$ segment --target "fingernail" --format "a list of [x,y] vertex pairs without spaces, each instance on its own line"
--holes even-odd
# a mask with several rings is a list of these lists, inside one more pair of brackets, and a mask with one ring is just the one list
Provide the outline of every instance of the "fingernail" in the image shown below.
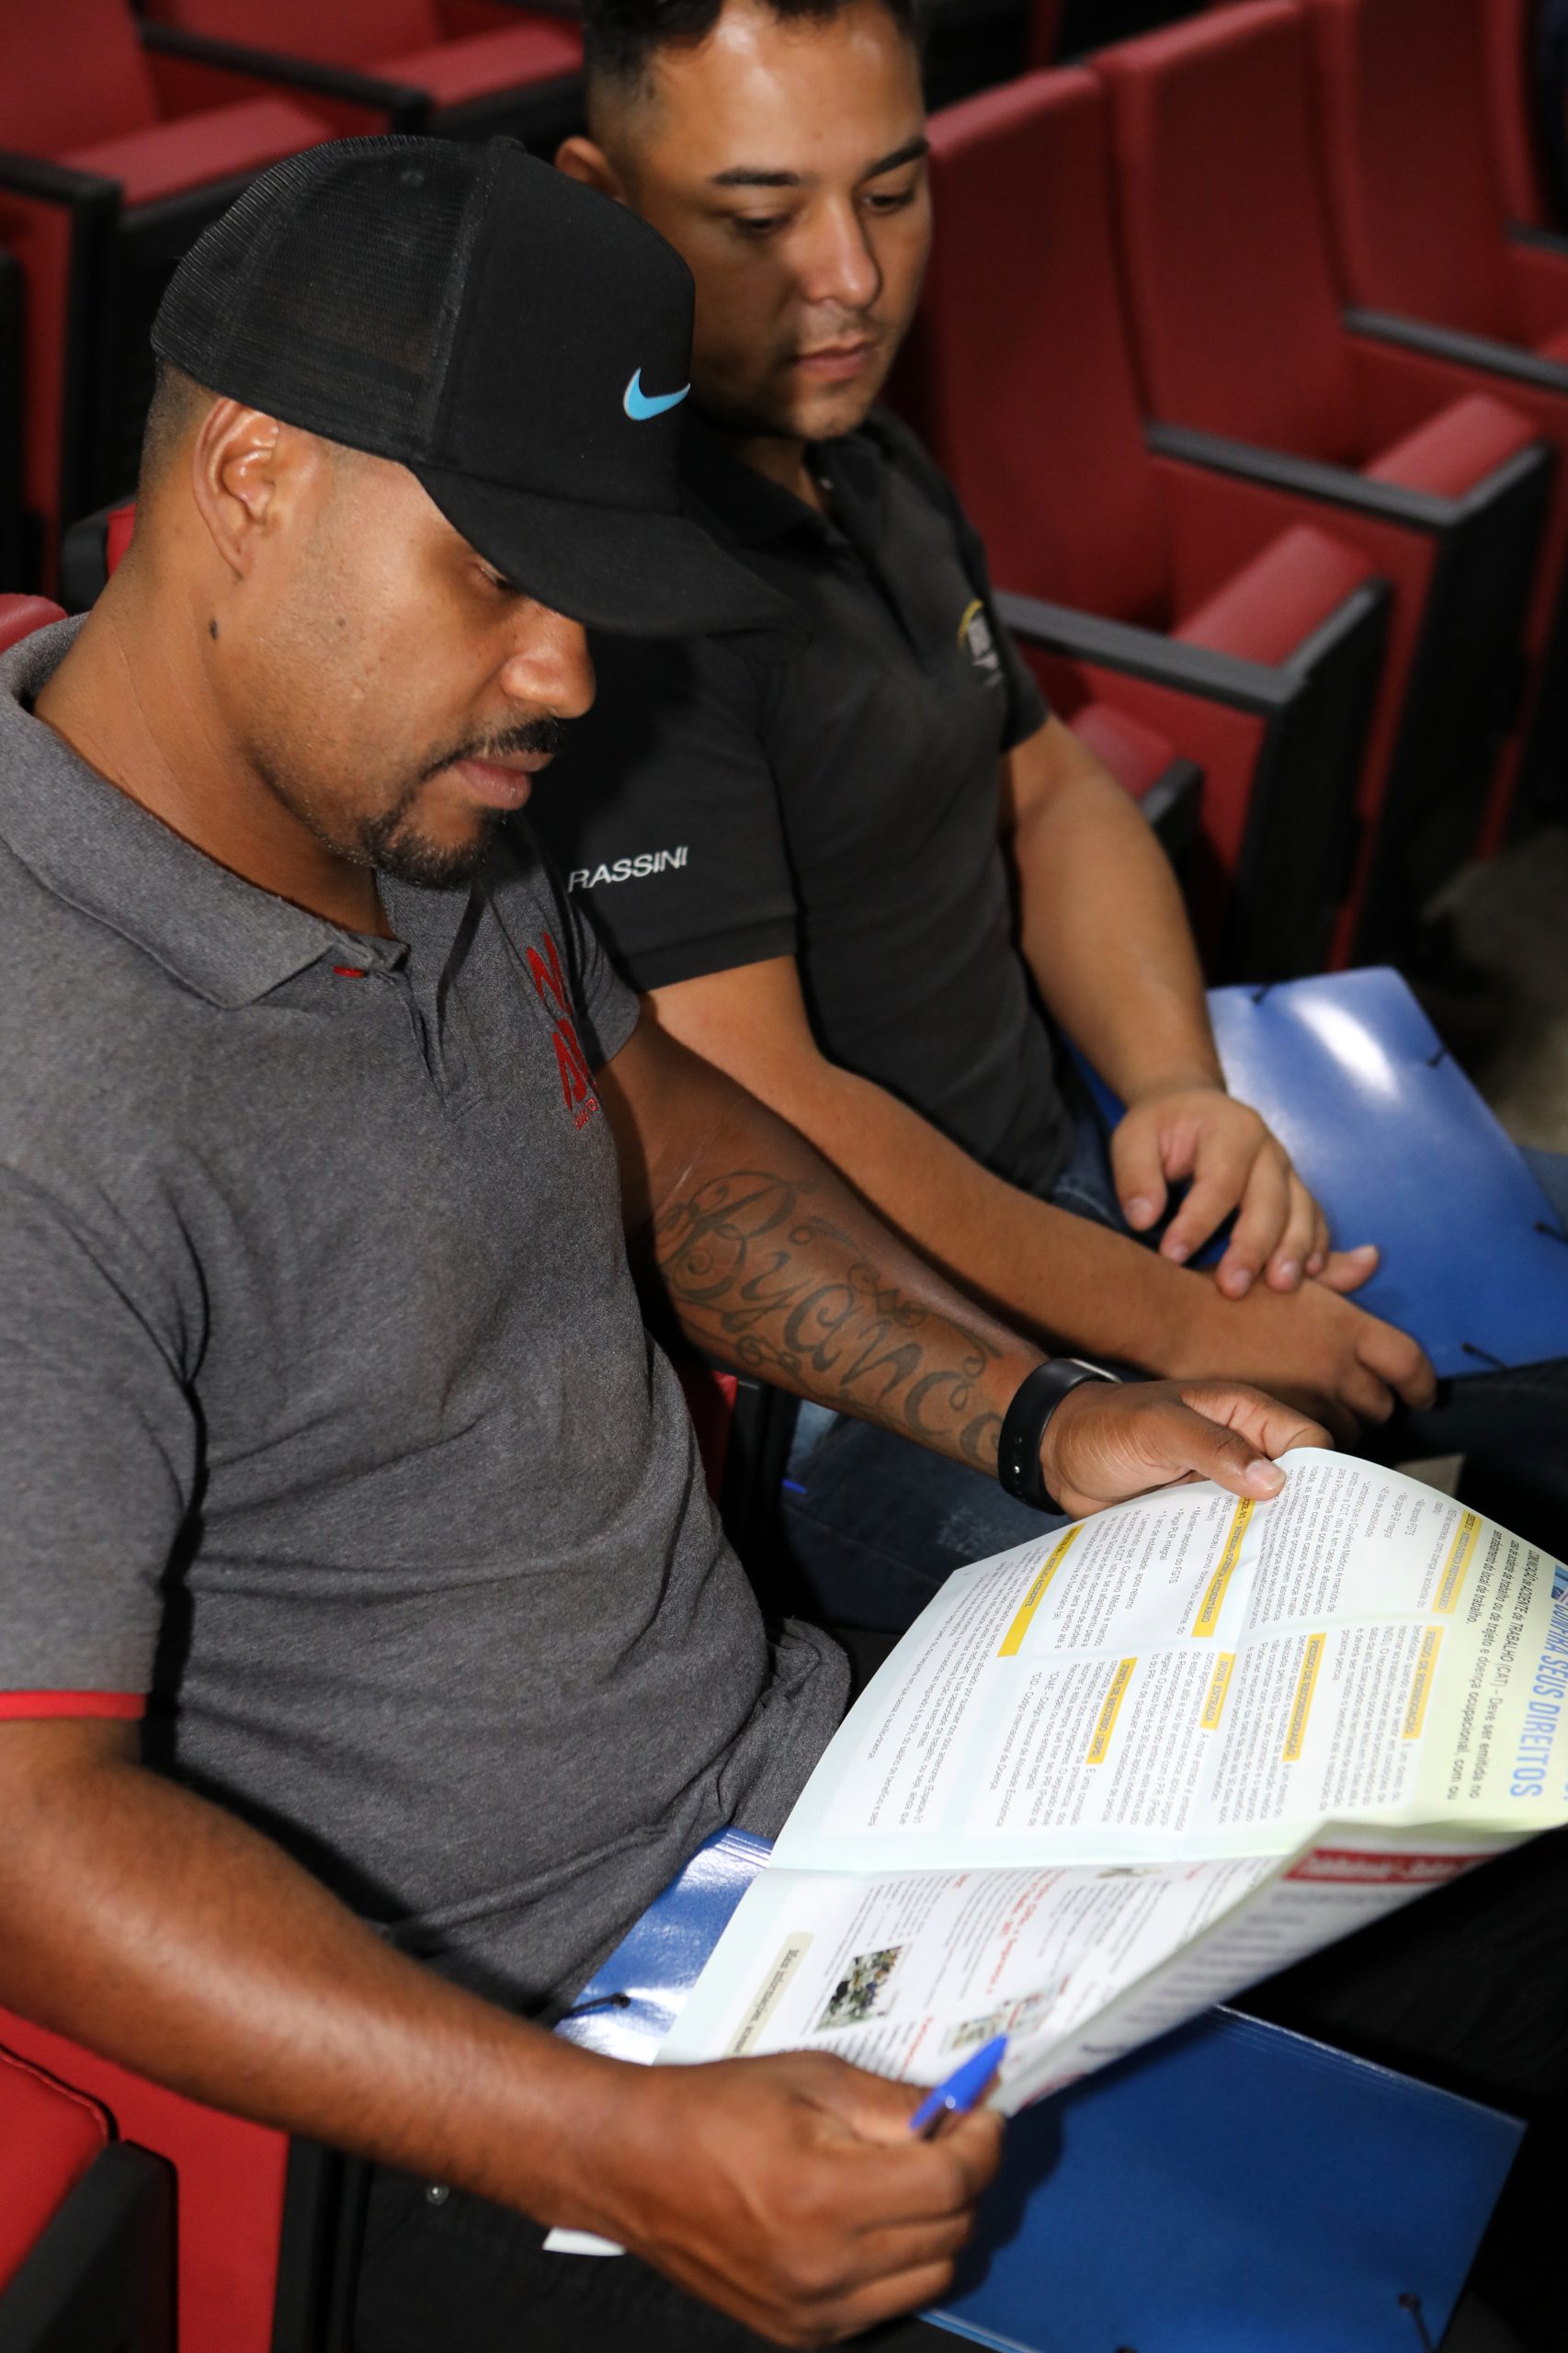
[[1316,1276],[1321,1272],[1325,1262],[1322,1254],[1314,1251],[1306,1263],[1306,1270],[1309,1276]]
[[1238,1301],[1244,1297],[1251,1288],[1253,1277],[1250,1271],[1242,1269],[1228,1278],[1227,1286],[1230,1297]]
[[1178,1240],[1175,1241],[1167,1238],[1162,1246],[1162,1252],[1171,1261],[1177,1264],[1184,1263],[1189,1255],[1187,1245]]
[[1148,1197],[1137,1196],[1129,1199],[1124,1205],[1124,1212],[1130,1223],[1140,1224],[1147,1222],[1154,1215],[1154,1204]]
[[1288,1260],[1280,1263],[1277,1271],[1279,1282],[1285,1286],[1292,1286],[1298,1282],[1301,1277],[1301,1268],[1298,1262]]
[[1257,1494],[1264,1496],[1271,1496],[1278,1493],[1285,1483],[1285,1474],[1275,1462],[1260,1460],[1249,1465],[1244,1476],[1245,1482]]

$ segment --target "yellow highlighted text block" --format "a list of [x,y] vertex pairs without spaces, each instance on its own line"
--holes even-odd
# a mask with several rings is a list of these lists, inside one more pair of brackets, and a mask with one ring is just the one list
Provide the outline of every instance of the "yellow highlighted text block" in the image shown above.
[[1083,1523],[1075,1523],[1064,1532],[1028,1589],[1023,1601],[1008,1629],[997,1654],[1002,1657],[1016,1655],[1019,1651],[1029,1626],[1054,1574],[1073,1544],[1083,1530]]
[[1434,1607],[1438,1611],[1451,1614],[1456,1605],[1464,1574],[1473,1554],[1481,1523],[1479,1515],[1467,1509],[1461,1514],[1444,1568]]
[[1290,1716],[1282,1756],[1285,1762],[1298,1761],[1301,1754],[1316,1681],[1326,1638],[1323,1633],[1312,1633],[1307,1640]]
[[1137,1661],[1135,1656],[1119,1661],[1099,1711],[1085,1762],[1096,1766],[1105,1760],[1119,1712]]
[[1429,1627],[1423,1635],[1401,1733],[1402,1741],[1419,1739],[1435,1676],[1437,1656],[1444,1629]]
[[1192,1628],[1193,1637],[1210,1637],[1215,1632],[1228,1585],[1236,1566],[1244,1537],[1256,1506],[1250,1500],[1242,1500],[1237,1504],[1221,1558],[1207,1587]]
[[1217,1657],[1210,1681],[1200,1720],[1200,1727],[1205,1731],[1216,1729],[1220,1724],[1234,1664],[1234,1654],[1221,1654]]

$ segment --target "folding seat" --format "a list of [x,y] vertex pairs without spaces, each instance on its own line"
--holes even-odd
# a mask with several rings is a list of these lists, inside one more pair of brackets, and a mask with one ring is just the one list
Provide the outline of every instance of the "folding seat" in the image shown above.
[[1503,740],[1514,722],[1526,678],[1521,646],[1555,459],[1529,412],[1449,367],[1414,398],[1396,399],[1389,350],[1355,331],[1341,313],[1313,147],[1306,25],[1290,0],[1247,1],[1097,53],[1093,64],[1110,93],[1126,280],[1154,451],[1222,471],[1234,483],[1309,493],[1322,501],[1325,528],[1370,554],[1394,586],[1390,653],[1403,688],[1401,711],[1385,705],[1360,797],[1365,838],[1350,917],[1338,942],[1360,962],[1410,951],[1428,897],[1474,847]]
[[381,128],[426,131],[458,138],[511,132],[545,153],[580,125],[582,47],[578,8],[569,0],[546,0],[527,9],[501,0],[149,0],[144,38],[152,49],[199,87],[208,70],[241,71],[278,88],[308,94],[308,103],[330,114],[345,134]]
[[1388,604],[1378,564],[1306,503],[1273,488],[1213,483],[1196,467],[1152,458],[1144,445],[1111,244],[1104,95],[1087,72],[1034,74],[932,119],[931,135],[936,239],[928,280],[894,393],[947,471],[984,539],[1004,611],[1060,716],[1097,747],[1126,783],[1132,731],[1148,731],[1202,771],[1199,858],[1187,886],[1210,966],[1233,978],[1280,979],[1321,963],[1349,876],[1355,791],[1379,688]]
[[26,502],[37,518],[44,576],[51,576],[58,527],[129,481],[152,376],[146,332],[164,284],[184,250],[258,169],[331,135],[331,125],[291,100],[230,82],[225,102],[193,109],[162,85],[157,60],[145,51],[123,0],[61,0],[45,9],[34,0],[0,0],[0,241],[18,260],[26,283],[28,337],[23,414]]
[[[1539,229],[1511,228],[1484,69],[1489,29],[1498,21],[1494,0],[1312,0],[1305,11],[1315,70],[1319,136],[1340,271],[1358,335],[1387,347],[1382,369],[1393,423],[1433,394],[1432,361],[1457,367],[1517,408],[1568,460],[1568,241]],[[1568,466],[1560,465],[1529,631],[1538,688],[1527,735],[1494,799],[1494,835],[1516,783],[1520,805],[1562,803],[1568,775],[1568,621],[1562,597],[1568,546]]]

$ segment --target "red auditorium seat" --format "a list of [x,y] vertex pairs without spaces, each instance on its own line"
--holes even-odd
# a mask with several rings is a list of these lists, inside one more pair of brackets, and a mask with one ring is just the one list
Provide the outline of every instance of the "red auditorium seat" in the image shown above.
[[565,0],[524,9],[502,0],[149,0],[147,40],[195,76],[207,65],[236,66],[280,87],[309,90],[311,104],[335,114],[345,133],[376,128],[419,129],[460,138],[510,131],[546,152],[580,123],[582,48],[577,9]]
[[1559,801],[1568,758],[1568,609],[1562,596],[1568,550],[1568,241],[1543,231],[1510,227],[1505,183],[1486,101],[1485,47],[1494,0],[1312,0],[1306,11],[1316,73],[1320,138],[1341,273],[1358,335],[1391,347],[1381,371],[1389,422],[1395,429],[1452,381],[1441,369],[1458,368],[1516,407],[1559,452],[1557,481],[1528,633],[1538,682],[1527,734],[1495,796],[1492,847],[1517,777],[1522,803]]
[[1028,76],[935,116],[930,126],[936,236],[931,270],[894,393],[948,471],[985,540],[1004,608],[1057,710],[1128,783],[1131,731],[1147,731],[1202,769],[1202,863],[1188,887],[1210,963],[1228,975],[1270,979],[1317,968],[1348,880],[1353,799],[1382,656],[1387,601],[1379,565],[1307,503],[1273,489],[1211,481],[1194,467],[1152,458],[1144,445],[1111,244],[1104,97],[1090,74],[1072,70]]
[[0,2045],[0,2347],[7,2353],[172,2353],[173,2216],[167,2171],[150,2153],[115,2143],[104,2108],[16,2051]]
[[1400,956],[1414,944],[1421,906],[1474,846],[1504,740],[1514,721],[1526,676],[1521,649],[1554,462],[1529,411],[1451,369],[1417,401],[1396,399],[1397,365],[1384,346],[1354,332],[1341,313],[1313,146],[1306,26],[1290,0],[1246,1],[1099,52],[1092,63],[1111,94],[1125,271],[1154,450],[1224,472],[1236,485],[1307,493],[1321,500],[1324,527],[1364,551],[1393,585],[1390,662],[1407,686],[1399,707],[1384,699],[1362,786],[1363,848],[1352,905],[1337,946],[1359,961]]
[[0,0],[0,242],[21,264],[27,293],[24,451],[26,503],[33,517],[39,575],[51,580],[59,528],[129,479],[152,373],[146,333],[163,284],[185,248],[258,169],[332,134],[330,124],[293,101],[234,81],[197,108],[165,85],[160,61],[144,48],[125,0]]

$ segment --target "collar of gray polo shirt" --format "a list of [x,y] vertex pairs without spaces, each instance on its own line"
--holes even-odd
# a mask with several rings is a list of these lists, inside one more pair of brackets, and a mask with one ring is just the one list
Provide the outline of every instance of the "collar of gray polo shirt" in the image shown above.
[[[80,616],[40,631],[0,657],[0,838],[56,895],[118,932],[214,1005],[228,1008],[256,1001],[302,970],[324,959],[359,969],[396,969],[407,955],[403,942],[352,934],[241,879],[187,841],[87,765],[28,708],[61,662],[83,623]],[[461,893],[452,893],[459,904],[450,912],[454,927],[461,914]]]

